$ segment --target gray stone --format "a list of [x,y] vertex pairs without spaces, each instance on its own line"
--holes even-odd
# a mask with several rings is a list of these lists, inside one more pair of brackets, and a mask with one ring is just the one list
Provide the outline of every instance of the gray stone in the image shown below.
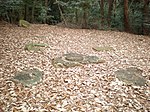
[[61,67],[61,68],[65,67],[66,68],[70,67],[81,66],[83,64],[99,63],[101,63],[105,62],[104,60],[100,60],[97,56],[89,56],[76,53],[68,53],[63,55],[61,56],[63,57],[59,57],[52,59],[52,65],[57,68],[57,67]]
[[83,55],[75,53],[67,53],[69,54],[64,54],[66,60],[71,61],[81,62],[83,59]]
[[85,64],[96,63],[103,63],[104,61],[105,60],[101,60],[96,56],[85,56],[83,61],[81,63]]
[[35,84],[36,84],[42,80],[43,72],[42,72],[37,69],[31,69],[33,70],[29,69],[27,70],[26,70],[16,73],[16,74],[12,79],[13,81],[22,83],[23,85],[29,87],[34,85]]
[[100,47],[96,46],[96,47],[91,48],[96,51],[109,51],[114,50],[113,47],[108,46]]
[[29,43],[27,44],[26,44],[24,49],[30,51],[37,51],[41,50],[41,47],[47,47],[48,45],[47,44],[33,43]]
[[115,72],[117,78],[122,81],[129,85],[143,86],[146,84],[146,80],[145,80],[143,76],[142,78],[142,70],[139,69],[134,67],[129,67],[131,68],[121,69]]

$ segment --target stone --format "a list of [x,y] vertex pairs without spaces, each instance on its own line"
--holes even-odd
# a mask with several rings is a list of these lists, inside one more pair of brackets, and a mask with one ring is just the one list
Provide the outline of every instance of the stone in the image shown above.
[[101,63],[106,62],[104,60],[100,60],[97,56],[85,56],[83,61],[81,63],[85,64],[96,63]]
[[67,53],[69,54],[64,54],[66,60],[71,61],[81,62],[83,59],[83,55],[75,53]]
[[146,80],[145,80],[143,76],[142,78],[142,70],[139,69],[135,67],[129,67],[131,68],[121,69],[115,72],[117,78],[122,81],[129,85],[142,86],[144,86],[146,84]]
[[31,24],[27,21],[23,20],[19,20],[19,25],[20,27],[24,27],[28,28],[30,25]]
[[52,59],[52,65],[57,68],[61,67],[62,69],[64,66],[64,62],[62,58],[63,57],[59,57]]
[[43,72],[39,71],[41,70],[35,69],[27,69],[29,70],[24,70],[20,72],[15,73],[17,74],[12,78],[13,81],[22,83],[23,85],[29,87],[34,85],[38,83],[42,80]]
[[80,66],[84,64],[89,64],[93,63],[98,64],[96,63],[101,63],[105,62],[104,60],[100,60],[97,56],[92,56],[84,55],[76,53],[68,53],[66,54],[65,54],[60,57],[59,57],[52,59],[52,65],[57,68],[59,67],[63,68],[67,68],[71,67]]
[[53,59],[52,60],[52,65],[57,68],[60,68],[58,67],[63,68],[65,68],[78,66],[82,65],[78,62],[75,62],[66,60],[62,57],[58,57]]
[[45,44],[35,43],[29,43],[27,44],[26,44],[24,49],[30,51],[37,51],[41,50],[41,47],[45,47],[49,45]]
[[76,62],[64,61],[64,63],[63,63],[66,68],[78,66],[80,66],[82,65],[78,62]]
[[91,48],[96,51],[109,51],[114,50],[113,47],[108,46],[100,47],[96,46],[96,47]]

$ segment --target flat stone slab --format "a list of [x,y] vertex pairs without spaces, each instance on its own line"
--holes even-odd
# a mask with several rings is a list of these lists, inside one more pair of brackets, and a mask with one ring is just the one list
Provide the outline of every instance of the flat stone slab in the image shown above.
[[29,87],[34,85],[38,83],[42,80],[43,72],[42,72],[37,69],[33,69],[31,70],[30,68],[29,70],[25,70],[17,73],[16,74],[12,79],[13,81],[22,83],[23,85]]
[[145,80],[143,76],[142,78],[142,73],[143,71],[135,67],[129,67],[131,68],[121,69],[115,72],[117,78],[122,81],[129,85],[142,86],[144,86],[146,84],[146,80]]
[[114,50],[113,47],[107,46],[100,47],[96,46],[92,48],[94,50],[99,52],[102,51],[109,51]]
[[29,43],[27,44],[26,44],[24,49],[30,51],[37,51],[41,50],[41,47],[47,47],[48,45],[47,44],[35,43]]
[[64,56],[66,60],[70,61],[74,61],[79,62],[83,61],[83,55],[81,54],[73,53],[70,53],[62,55]]
[[76,53],[68,53],[66,54],[65,54],[60,57],[59,57],[52,59],[52,65],[57,68],[57,67],[66,68],[71,67],[80,66],[84,64],[97,63],[102,63],[106,61],[100,59],[96,56],[89,56]]

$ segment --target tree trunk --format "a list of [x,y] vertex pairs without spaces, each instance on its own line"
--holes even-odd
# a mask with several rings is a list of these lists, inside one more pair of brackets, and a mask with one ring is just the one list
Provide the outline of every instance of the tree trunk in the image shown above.
[[104,0],[99,0],[100,9],[101,19],[101,28],[104,28]]
[[129,20],[128,9],[128,0],[124,0],[124,25],[125,31],[130,32]]
[[77,25],[78,23],[78,9],[75,9],[75,21]]
[[142,24],[143,28],[143,34],[148,35],[146,34],[150,34],[149,31],[150,33],[150,22],[149,17],[150,19],[150,15],[149,6],[148,8],[150,1],[148,0],[144,0],[143,14],[143,26]]
[[33,23],[34,22],[34,18],[35,6],[36,0],[34,0],[33,3],[32,9],[31,22]]
[[47,21],[47,17],[48,5],[48,0],[45,0],[45,3],[46,13],[44,21],[45,24]]
[[111,25],[111,19],[113,7],[114,0],[109,0],[109,4],[108,17],[108,26],[110,29]]
[[58,8],[60,13],[61,19],[61,21],[63,21],[65,26],[67,26],[66,20],[64,16],[61,8],[60,7],[60,6],[57,0],[56,1],[56,3],[58,3]]
[[88,11],[87,10],[89,9],[84,9],[83,12],[83,21],[82,28],[87,28],[88,26],[87,17],[88,19]]

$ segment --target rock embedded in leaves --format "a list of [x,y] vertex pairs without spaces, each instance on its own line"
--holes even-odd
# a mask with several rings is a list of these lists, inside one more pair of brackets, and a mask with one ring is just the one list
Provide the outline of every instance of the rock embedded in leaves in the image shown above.
[[94,64],[103,63],[106,62],[104,60],[100,60],[97,56],[85,56],[82,62],[81,63],[85,64],[96,63]]
[[20,27],[24,27],[28,28],[30,25],[31,24],[27,21],[23,20],[19,20],[19,25]]
[[23,85],[29,87],[34,85],[38,83],[42,80],[43,72],[37,69],[26,69],[28,70],[24,70],[20,72],[17,72],[13,78],[12,79],[13,81],[22,83]]
[[66,60],[70,61],[74,61],[79,62],[83,61],[83,55],[75,53],[70,53],[62,55],[64,56]]
[[45,47],[49,45],[45,44],[35,43],[29,43],[27,44],[26,44],[24,49],[30,51],[37,51],[41,50],[41,47]]
[[57,67],[66,68],[78,66],[81,66],[83,64],[89,64],[93,63],[98,64],[96,63],[101,63],[105,62],[104,60],[100,60],[97,56],[92,56],[84,55],[76,53],[69,53],[62,55],[62,57],[59,57],[52,59],[52,65],[57,68]]
[[115,72],[117,78],[122,81],[129,85],[142,86],[144,86],[146,84],[146,80],[145,80],[143,76],[142,78],[142,70],[139,69],[135,67],[129,67],[131,68],[121,69]]
[[96,47],[91,48],[96,51],[109,51],[114,50],[113,47],[108,46],[100,47],[96,46]]

